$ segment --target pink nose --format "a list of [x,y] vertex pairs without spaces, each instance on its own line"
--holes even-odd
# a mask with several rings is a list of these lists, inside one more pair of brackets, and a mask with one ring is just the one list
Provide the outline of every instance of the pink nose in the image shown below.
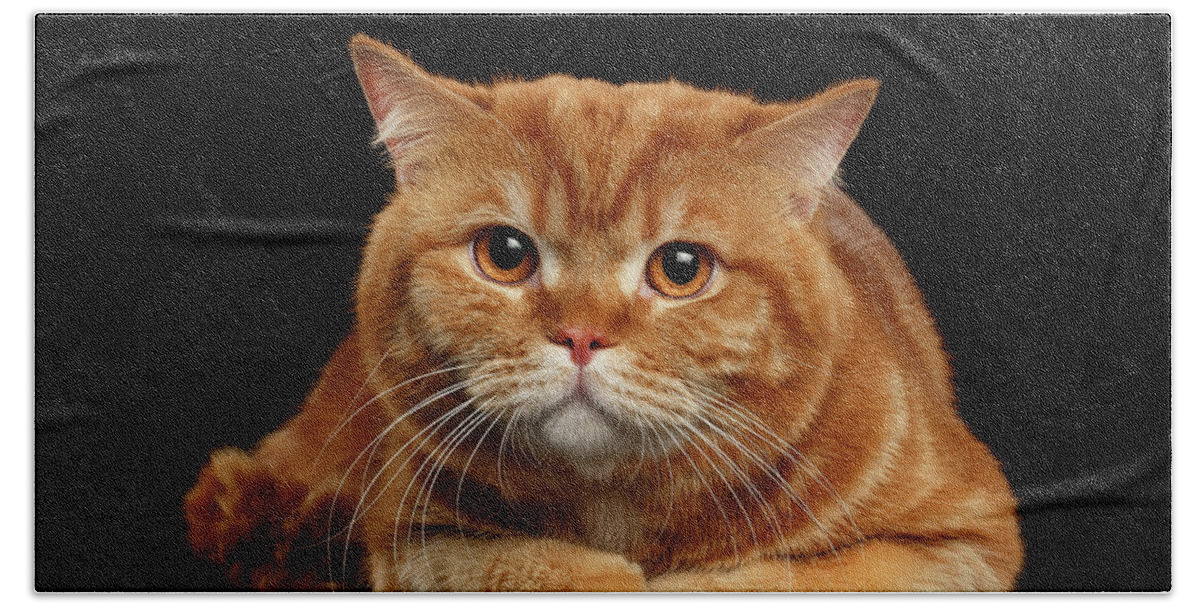
[[564,346],[571,351],[571,358],[574,363],[581,367],[587,364],[591,359],[595,350],[612,346],[608,337],[598,330],[573,327],[569,327],[560,330],[552,339],[554,343]]

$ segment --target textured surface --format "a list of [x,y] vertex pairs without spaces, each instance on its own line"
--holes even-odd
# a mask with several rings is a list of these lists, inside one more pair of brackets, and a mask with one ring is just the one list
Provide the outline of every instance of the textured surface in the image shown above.
[[871,17],[40,17],[36,25],[36,586],[40,589],[220,589],[224,582],[186,547],[179,501],[212,448],[249,445],[290,416],[349,323],[350,294],[364,228],[392,184],[379,152],[368,148],[372,124],[344,47],[360,30],[409,51],[428,70],[468,81],[562,72],[620,82],[675,78],[698,85],[753,92],[766,101],[805,97],[838,80],[869,75],[883,80],[883,92],[843,167],[848,190],[896,242],[927,297],[953,357],[963,417],[1002,461],[1020,499],[1028,556],[1022,589],[1165,589],[1170,587],[1170,348],[1169,309],[1170,22],[1165,16],[1005,17],[935,16]]

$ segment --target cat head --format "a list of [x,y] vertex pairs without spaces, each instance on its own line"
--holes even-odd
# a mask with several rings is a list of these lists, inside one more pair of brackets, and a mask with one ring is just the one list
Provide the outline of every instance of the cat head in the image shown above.
[[761,104],[746,96],[697,89],[677,82],[617,85],[562,76],[473,86],[430,75],[400,53],[361,34],[350,43],[355,67],[395,174],[397,189],[373,225],[357,290],[358,324],[371,360],[395,353],[455,369],[469,407],[512,422],[514,430],[577,468],[598,470],[651,451],[681,450],[689,431],[723,417],[749,416],[780,432],[802,429],[812,412],[805,399],[828,382],[848,293],[844,279],[832,262],[821,214],[822,201],[843,195],[836,185],[837,167],[872,105],[880,84],[872,79],[848,82],[800,103]]

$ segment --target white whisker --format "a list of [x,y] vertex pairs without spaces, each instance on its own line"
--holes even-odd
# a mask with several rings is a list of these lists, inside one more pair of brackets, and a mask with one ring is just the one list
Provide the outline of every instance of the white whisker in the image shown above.
[[757,547],[759,543],[753,521],[740,498],[724,473],[690,437],[694,436],[702,439],[721,456],[725,458],[726,462],[733,468],[740,471],[716,444],[707,438],[693,425],[685,420],[680,420],[683,424],[683,428],[689,432],[691,436],[684,435],[684,438],[695,446],[700,455],[708,462],[710,466],[718,475],[741,512],[751,535],[751,542],[753,547]]
[[[737,475],[758,505],[761,512],[771,519],[775,532],[780,553],[786,561],[790,563],[790,552],[786,546],[786,539],[780,522],[775,509],[769,505],[765,497],[748,476],[716,443],[701,434],[696,434],[703,439],[721,456]],[[698,415],[695,417],[717,433],[747,457],[763,472],[779,478],[778,473],[742,442],[714,424],[706,416]],[[795,587],[791,569],[787,568],[789,576],[789,588]],[[790,493],[790,487],[785,483],[779,485],[785,493]]]
[[[406,542],[406,556],[410,554],[413,531],[418,525],[421,529],[422,554],[425,558],[426,565],[432,575],[432,565],[428,559],[425,530],[428,518],[429,505],[438,477],[456,450],[487,417],[487,413],[476,409],[455,427],[431,452],[430,456],[433,460],[430,470],[425,476],[414,499]],[[393,533],[393,549],[394,555],[399,523],[399,516],[407,496],[407,491],[397,511]],[[421,502],[422,493],[425,497],[420,523],[416,521],[417,503]],[[414,475],[414,479],[419,476],[424,462]]]
[[698,478],[704,486],[725,522],[731,546],[735,556],[735,560],[740,561],[740,554],[737,541],[731,521],[711,485],[701,472],[695,461],[679,442],[678,438],[673,429],[679,427],[670,427],[663,424],[663,430],[675,445],[677,450],[684,455]]
[[[432,371],[401,382],[379,393],[364,403],[343,419],[335,429],[331,431],[313,461],[313,468],[318,463],[324,452],[336,437],[358,414],[381,398],[400,388],[429,377],[436,375],[464,369],[469,366],[460,365]],[[353,404],[366,386],[370,378],[378,369],[389,354],[385,354],[368,376],[363,385],[349,403]]]
[[[390,484],[391,480],[379,491],[377,497],[363,510],[363,504],[369,495],[371,489],[386,470],[404,451],[410,445],[436,424],[441,425],[450,414],[465,406],[461,405],[443,414],[434,422],[417,432],[404,444],[396,452],[380,469],[367,485],[360,490],[360,496],[346,529],[346,539],[343,551],[343,578],[353,528],[360,517],[360,513],[365,513],[376,503]],[[338,497],[350,473],[368,450],[372,450],[402,421],[414,413],[447,396],[478,381],[480,379],[469,379],[450,386],[433,394],[407,410],[399,416],[374,438],[352,462],[336,488],[330,508],[330,527],[332,527],[332,519]]]
[[[694,389],[708,394],[697,395],[705,398],[711,404],[722,408],[730,422],[737,424],[754,435],[759,439],[779,452],[801,470],[807,473],[826,491],[836,500],[859,540],[865,540],[864,536],[854,520],[851,510],[829,480],[806,456],[777,434],[773,430],[744,407],[726,398],[715,395],[699,386],[691,386]],[[819,525],[814,513],[809,512],[810,517]],[[767,434],[765,437],[759,430]]]
[[[416,433],[406,443],[396,450],[394,455],[384,464],[368,486],[361,493],[359,505],[366,501],[371,489],[391,463],[404,453],[405,449],[420,437],[424,437],[419,444],[413,447],[411,454],[398,466],[395,471],[378,491],[375,496],[362,512],[368,512],[377,502],[383,498],[387,490],[396,479],[404,472],[406,467],[420,451],[435,435],[438,430],[450,421],[456,415],[469,408],[471,403],[475,398],[473,397],[440,415],[437,419]],[[351,526],[356,521],[352,517]],[[411,488],[411,479],[408,488]],[[416,474],[411,478],[415,480]]]
[[[739,426],[755,435],[768,446],[778,451],[802,470],[812,475],[812,465],[798,462],[795,457],[805,458],[792,448],[781,446],[783,440],[766,427],[765,423],[757,422],[757,426],[766,431],[776,438],[774,442],[756,431],[754,427],[730,415],[737,414],[749,422],[756,422],[751,414],[727,399],[720,400],[700,394],[694,394],[712,405],[719,407],[719,411],[709,411],[722,415],[723,419]],[[791,484],[780,475],[777,470],[752,451],[747,450],[747,454],[752,455],[760,469],[772,477],[780,488],[787,494],[794,504],[798,505],[813,522],[824,536],[828,546],[839,566],[843,564],[834,534],[816,515],[804,499],[797,494]],[[837,493],[830,488],[827,483],[822,483],[824,487],[830,490],[830,494],[848,514],[848,509]],[[849,521],[861,541],[862,535],[851,518]],[[714,426],[714,430],[722,432]],[[790,554],[786,557],[790,562]]]
[[[470,384],[477,380],[466,380],[439,391],[416,404],[401,414],[371,440],[350,463],[335,489],[330,505],[328,518],[326,524],[326,551],[330,570],[329,575],[332,581],[332,539],[335,534],[332,525],[339,496],[350,474],[364,456],[370,453],[372,458],[376,448],[394,428],[411,415],[445,396]],[[401,382],[378,394],[362,406],[351,417],[367,406],[399,388],[419,379],[465,367],[460,366],[453,368],[445,368]],[[353,513],[350,523],[337,533],[346,532],[346,540],[343,553],[343,583],[345,578],[345,563],[351,539],[350,533],[359,511],[361,500]],[[364,466],[364,482],[370,460],[370,456]]]
[[502,433],[497,452],[496,470],[497,478],[497,483],[502,497],[505,493],[502,466],[504,455],[504,450],[507,438],[509,437],[517,418],[521,412],[521,408],[518,408],[509,418]]
[[[491,431],[503,417],[502,412],[497,412],[492,417],[492,422],[484,431],[476,445],[468,457],[461,472],[457,486],[455,501],[455,511],[456,523],[461,535],[462,529],[460,514],[460,502],[464,480],[476,454]],[[480,407],[480,411],[484,411],[491,400]]]
[[640,416],[641,419],[655,436],[655,440],[659,447],[659,451],[665,455],[662,459],[662,465],[666,467],[668,478],[668,504],[662,519],[663,523],[663,530],[659,532],[661,538],[670,522],[676,491],[676,486],[673,472],[670,461],[670,453],[665,444],[656,424],[646,416]]

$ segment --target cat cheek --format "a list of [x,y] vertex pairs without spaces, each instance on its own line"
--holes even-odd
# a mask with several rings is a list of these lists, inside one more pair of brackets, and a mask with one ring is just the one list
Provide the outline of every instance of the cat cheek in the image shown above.
[[818,201],[815,197],[803,192],[794,192],[789,196],[788,207],[794,217],[804,222],[809,221],[815,212],[818,205]]

